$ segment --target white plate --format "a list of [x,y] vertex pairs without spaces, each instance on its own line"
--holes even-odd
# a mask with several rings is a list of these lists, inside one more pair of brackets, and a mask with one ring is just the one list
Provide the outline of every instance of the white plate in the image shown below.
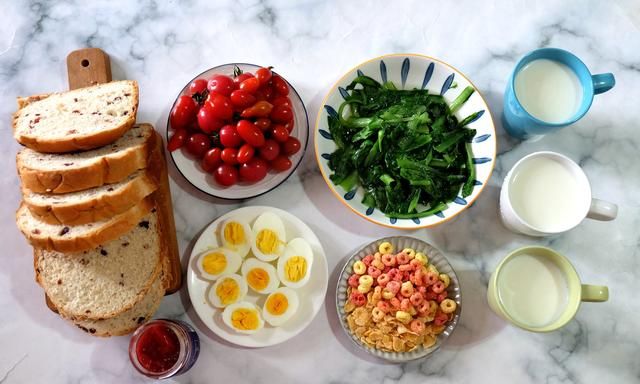
[[[323,304],[326,293],[328,281],[328,268],[325,254],[318,238],[306,224],[296,217],[285,211],[275,208],[260,206],[239,208],[220,217],[207,226],[198,239],[194,246],[190,256],[187,274],[187,280],[189,296],[197,314],[210,330],[220,337],[229,342],[246,347],[264,347],[281,343],[295,336],[309,325]],[[300,299],[300,305],[298,311],[287,323],[279,327],[272,327],[266,323],[263,329],[252,335],[239,334],[225,325],[221,319],[222,310],[213,307],[207,302],[206,292],[211,282],[200,279],[194,269],[194,265],[197,255],[208,248],[218,246],[217,230],[219,225],[228,218],[235,217],[245,220],[252,225],[255,219],[262,213],[267,211],[273,212],[278,215],[284,223],[287,241],[296,237],[302,237],[309,243],[313,251],[314,258],[309,281],[305,286],[296,290]],[[258,295],[250,289],[245,300],[256,304],[261,308],[267,295]],[[275,266],[276,261],[271,263]]]

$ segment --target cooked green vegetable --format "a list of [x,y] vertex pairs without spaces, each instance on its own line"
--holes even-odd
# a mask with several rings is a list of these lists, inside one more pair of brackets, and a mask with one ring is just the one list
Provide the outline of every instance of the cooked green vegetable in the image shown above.
[[[475,169],[471,147],[468,143],[475,135],[475,130],[466,128],[467,124],[475,119],[479,112],[474,113],[459,122],[454,115],[470,97],[475,89],[467,86],[449,106],[441,95],[430,94],[427,90],[398,90],[392,82],[381,84],[368,76],[359,76],[346,88],[348,95],[338,110],[338,116],[328,116],[328,126],[337,148],[330,156],[329,167],[334,173],[330,176],[333,183],[350,192],[358,183],[366,190],[362,203],[369,207],[376,207],[390,217],[406,219],[425,217],[446,209],[449,204],[460,192],[464,198],[472,193],[475,176]],[[351,115],[345,117],[347,108]]]

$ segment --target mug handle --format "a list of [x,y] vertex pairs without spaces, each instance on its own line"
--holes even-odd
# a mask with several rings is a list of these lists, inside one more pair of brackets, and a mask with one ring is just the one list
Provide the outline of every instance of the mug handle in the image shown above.
[[609,293],[608,288],[609,287],[605,286],[582,284],[581,287],[581,301],[588,302],[606,302],[609,297]]
[[609,221],[614,220],[617,216],[618,208],[616,204],[605,201],[600,199],[592,198],[591,206],[587,214],[588,218],[601,221]]
[[605,92],[611,89],[615,86],[615,76],[611,73],[605,73],[599,74],[592,75],[592,79],[594,90],[594,94],[600,94]]

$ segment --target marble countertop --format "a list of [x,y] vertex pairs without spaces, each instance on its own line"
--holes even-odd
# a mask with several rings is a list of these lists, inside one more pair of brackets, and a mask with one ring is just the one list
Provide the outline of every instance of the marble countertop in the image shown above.
[[[365,60],[385,53],[416,52],[444,59],[469,76],[487,98],[495,118],[501,115],[504,84],[517,59],[532,48],[551,46],[565,48],[579,55],[593,72],[614,72],[618,83],[612,91],[597,97],[588,115],[573,126],[531,144],[508,138],[497,120],[499,156],[490,184],[473,206],[455,220],[437,228],[406,233],[375,226],[351,213],[333,197],[319,173],[311,145],[300,167],[288,181],[267,195],[240,203],[215,202],[187,185],[174,170],[171,183],[179,239],[184,260],[192,238],[204,225],[226,212],[243,205],[268,205],[288,210],[310,225],[325,246],[330,272],[335,274],[345,256],[358,245],[386,235],[402,233],[428,240],[444,252],[461,278],[464,309],[460,325],[444,347],[431,358],[402,365],[388,364],[360,354],[342,333],[334,312],[331,287],[326,304],[305,332],[283,344],[263,349],[245,349],[224,344],[204,330],[190,304],[185,290],[164,299],[157,316],[183,319],[196,325],[202,338],[202,351],[195,368],[173,381],[183,383],[422,383],[640,383],[640,302],[636,292],[640,275],[640,140],[637,93],[640,88],[640,4],[634,0],[614,2],[590,1],[404,1],[206,1],[34,1],[4,1],[0,18],[0,116],[2,120],[0,190],[0,241],[3,248],[0,275],[0,383],[125,383],[143,381],[127,360],[128,337],[95,339],[70,326],[48,310],[34,278],[31,250],[15,226],[14,215],[20,199],[14,156],[19,147],[11,137],[10,114],[15,110],[15,96],[67,89],[65,58],[70,51],[87,46],[100,47],[111,56],[114,78],[138,79],[141,91],[138,121],[152,123],[163,133],[169,108],[178,90],[195,74],[218,64],[239,61],[273,65],[297,88],[307,106],[312,125],[325,92],[347,69]],[[505,173],[521,156],[542,149],[558,151],[581,163],[592,183],[594,196],[619,203],[619,217],[613,222],[587,221],[565,235],[537,240],[513,234],[501,226],[497,214],[498,192]],[[500,259],[511,250],[526,244],[548,245],[569,256],[585,282],[609,285],[611,296],[606,304],[583,304],[576,318],[562,330],[547,334],[531,334],[506,324],[490,311],[485,299],[488,277]]]

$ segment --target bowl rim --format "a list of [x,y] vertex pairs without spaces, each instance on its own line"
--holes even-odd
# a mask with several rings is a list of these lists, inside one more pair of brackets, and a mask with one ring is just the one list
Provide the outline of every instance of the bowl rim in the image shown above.
[[[416,57],[422,59],[432,60],[448,67],[452,69],[465,79],[474,88],[475,92],[479,95],[486,107],[493,131],[494,143],[494,152],[496,155],[492,157],[491,166],[487,180],[489,182],[494,171],[497,154],[497,141],[495,124],[491,110],[484,96],[479,89],[471,80],[455,67],[439,59],[427,55],[412,53],[393,53],[378,56],[360,63],[352,67],[336,81],[332,85],[320,104],[317,115],[313,134],[314,136],[314,148],[316,161],[321,174],[325,182],[330,190],[339,201],[359,216],[372,223],[389,228],[408,231],[413,230],[433,227],[447,222],[457,216],[471,206],[484,190],[488,183],[486,182],[481,185],[478,194],[468,201],[468,203],[458,212],[433,223],[427,224],[419,224],[409,227],[403,227],[385,223],[375,220],[368,216],[363,214],[354,207],[347,203],[344,199],[335,189],[331,187],[331,181],[322,168],[319,154],[318,141],[315,136],[319,130],[319,124],[324,107],[329,97],[337,88],[340,83],[349,75],[364,65],[374,61],[381,60],[388,57]],[[398,219],[398,221],[403,220],[411,220],[409,219]]]
[[[373,354],[363,343],[356,339],[353,333],[349,330],[345,324],[346,321],[341,317],[339,298],[339,291],[343,276],[347,267],[354,258],[364,249],[376,243],[384,241],[394,242],[399,239],[416,241],[424,244],[432,248],[438,252],[449,267],[457,283],[458,307],[456,311],[456,316],[451,320],[452,328],[449,334],[446,338],[449,338],[457,328],[462,315],[462,291],[459,278],[453,267],[442,251],[427,241],[412,236],[400,235],[389,235],[361,245],[347,259],[340,270],[336,283],[335,301],[336,307],[336,313],[342,329],[353,344],[371,356],[391,362],[396,363],[401,363],[419,360],[430,356],[442,347],[442,342],[427,354],[410,358],[390,359]],[[380,351],[384,353],[394,353],[402,356],[402,352],[392,352]]]
[[[274,190],[288,180],[302,162],[308,147],[310,133],[309,115],[305,104],[301,96],[289,81],[283,76],[272,70],[272,72],[277,74],[289,85],[290,89],[300,101],[305,116],[307,135],[304,145],[301,149],[301,155],[299,161],[292,167],[287,175],[280,182],[269,189],[253,195],[244,197],[225,197],[214,194],[195,185],[178,166],[171,152],[168,153],[168,157],[171,158],[174,167],[187,182],[193,187],[211,197],[231,201],[241,201],[250,199],[261,196]],[[233,65],[244,65],[253,66],[257,68],[262,68],[262,66],[256,64],[245,62],[231,62],[214,66],[201,72],[189,80],[177,96],[172,104],[167,117],[167,122],[165,128],[165,139],[168,144],[169,138],[169,131],[171,112],[177,101],[189,84],[200,77],[207,72],[211,71],[224,66]]]

